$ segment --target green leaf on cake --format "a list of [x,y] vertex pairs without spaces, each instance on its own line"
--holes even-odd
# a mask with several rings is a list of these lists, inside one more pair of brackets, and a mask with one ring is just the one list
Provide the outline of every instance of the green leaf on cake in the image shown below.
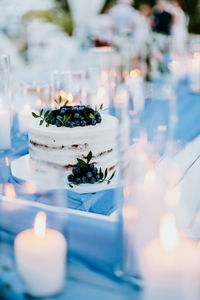
[[62,98],[63,97],[59,96],[59,105],[62,101]]
[[44,115],[45,120],[46,118],[49,114],[49,112],[51,111],[47,110]]
[[69,102],[69,100],[66,100],[63,106],[67,106]]
[[109,179],[108,178],[107,184],[110,184],[111,180],[114,178],[116,171],[114,171]]
[[108,173],[108,169],[106,167],[104,175],[104,181],[106,178]]
[[43,113],[43,109],[41,109],[40,113],[40,117],[41,117]]
[[88,165],[91,160],[92,158],[92,152],[90,151],[87,156],[87,163]]
[[35,118],[38,118],[41,117],[34,112],[32,112],[32,116]]
[[77,161],[82,165],[86,165],[87,164],[84,160],[77,158]]
[[103,110],[103,104],[101,104],[99,110]]
[[67,116],[65,115],[63,119],[63,121],[64,125],[67,121],[69,121],[72,115],[71,113],[69,116]]
[[43,118],[41,121],[40,119],[40,126],[43,124],[44,120]]
[[92,120],[93,119],[96,117],[91,113],[90,112],[89,116]]
[[59,117],[57,115],[56,119],[59,120],[63,125],[63,120]]

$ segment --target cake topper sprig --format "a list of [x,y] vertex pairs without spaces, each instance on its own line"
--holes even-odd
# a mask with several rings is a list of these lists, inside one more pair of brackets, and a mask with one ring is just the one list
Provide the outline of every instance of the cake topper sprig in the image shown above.
[[94,163],[90,163],[93,156],[92,151],[90,151],[87,156],[86,160],[78,158],[77,157],[77,162],[76,167],[72,169],[72,173],[68,177],[69,185],[72,189],[74,185],[78,185],[88,183],[93,184],[97,182],[100,183],[107,182],[105,183],[110,184],[115,175],[115,171],[113,172],[109,178],[108,177],[108,168],[106,168],[104,172],[103,172],[101,168],[99,170],[95,167]]

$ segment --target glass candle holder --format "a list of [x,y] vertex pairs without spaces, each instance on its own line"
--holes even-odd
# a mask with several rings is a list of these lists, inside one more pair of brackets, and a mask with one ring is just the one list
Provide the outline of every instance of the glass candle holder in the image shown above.
[[0,129],[1,127],[0,134],[0,151],[4,151],[10,149],[11,147],[11,138],[12,116],[11,98],[10,79],[10,57],[5,55],[1,55],[3,56],[0,56]]
[[54,71],[51,75],[51,90],[52,106],[55,106],[54,99],[58,102],[59,102],[59,98],[62,99],[61,103],[59,104],[63,105],[66,101],[68,101],[70,105],[76,105],[81,103],[85,104],[87,100],[86,78],[85,72],[83,71]]
[[16,83],[15,87],[16,91],[14,95],[14,99],[15,107],[17,118],[17,131],[21,134],[25,134],[27,133],[29,124],[32,118],[32,113],[33,111],[37,113],[42,109],[50,107],[50,94],[49,87],[48,83],[42,82],[29,82],[31,83],[26,82],[24,83]]

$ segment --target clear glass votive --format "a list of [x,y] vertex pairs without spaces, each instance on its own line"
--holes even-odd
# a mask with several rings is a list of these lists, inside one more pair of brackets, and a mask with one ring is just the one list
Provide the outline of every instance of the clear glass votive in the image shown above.
[[76,105],[81,103],[84,104],[87,102],[87,94],[86,79],[86,75],[84,71],[54,71],[51,75],[51,90],[52,106],[58,105],[54,102],[55,99],[58,103],[59,102],[59,98],[62,99],[61,104],[62,106],[67,100],[69,103],[69,105]]
[[11,98],[10,77],[10,57],[6,55],[2,55],[1,57],[0,55],[0,129],[0,151],[4,151],[10,149],[11,147],[11,138],[12,116],[12,111]]
[[32,118],[32,113],[33,111],[37,113],[42,109],[50,107],[50,94],[49,87],[48,83],[42,82],[26,82],[24,83],[16,83],[15,88],[14,99],[16,115],[17,115],[17,130],[21,134],[25,134],[27,133],[29,124]]

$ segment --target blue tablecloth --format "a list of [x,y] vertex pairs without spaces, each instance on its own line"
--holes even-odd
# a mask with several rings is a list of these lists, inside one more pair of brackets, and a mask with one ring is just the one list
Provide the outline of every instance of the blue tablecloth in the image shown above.
[[[66,285],[65,292],[54,298],[57,299],[96,299],[139,299],[141,294],[113,276],[113,270],[121,261],[121,243],[120,224],[116,225],[116,223],[90,218],[86,218],[74,215],[70,215],[68,219],[66,235],[69,243],[69,252],[70,256],[69,271],[69,279]],[[197,121],[200,114],[200,96],[192,94],[188,91],[187,81],[180,83],[178,90],[178,95],[177,108],[179,121],[175,135],[177,139],[184,143],[193,139],[200,133],[200,122]],[[1,237],[2,241],[7,241],[7,248],[6,253],[8,257],[4,262],[8,261],[12,256],[12,243],[15,234],[24,229],[24,225],[17,221],[17,214],[13,215],[10,211],[10,218],[16,218],[16,222],[16,226],[10,226],[9,218],[6,220],[0,215],[0,227],[2,231]],[[23,290],[23,285],[20,285],[17,275],[12,273],[9,280],[9,275],[5,275],[6,267],[1,272],[0,289],[2,286],[2,280],[7,283],[11,280],[15,289],[15,291],[9,289],[9,285],[5,286],[1,293],[1,298],[6,299],[24,299]],[[9,169],[4,166],[1,173],[1,182],[6,182],[8,179],[11,183],[13,179],[10,175]],[[15,151],[6,154],[13,157],[17,154],[27,153],[27,145],[23,144],[16,147],[17,152]],[[155,119],[150,112],[147,116],[152,123]],[[104,194],[102,198],[104,202],[106,198]],[[93,207],[98,203],[94,201]],[[146,109],[149,110],[149,102]],[[13,273],[15,268],[11,267]]]

